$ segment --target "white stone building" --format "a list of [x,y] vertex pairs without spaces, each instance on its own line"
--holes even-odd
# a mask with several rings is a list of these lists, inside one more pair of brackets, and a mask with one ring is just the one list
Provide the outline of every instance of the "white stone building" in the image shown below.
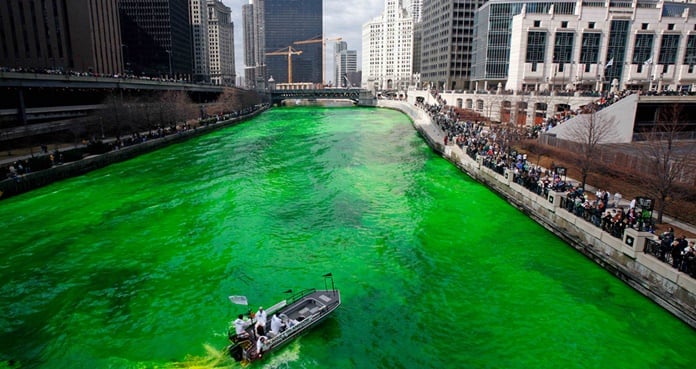
[[508,91],[562,92],[623,90],[662,91],[696,91],[696,3],[655,0],[580,1],[568,0],[541,1],[507,0],[491,0],[477,11],[475,65],[473,78],[477,91],[494,91],[501,85]]
[[207,0],[208,10],[208,26],[211,82],[218,85],[234,85],[236,81],[233,24],[231,20],[231,10],[219,0]]
[[374,91],[406,90],[411,82],[412,74],[413,20],[404,7],[401,0],[385,0],[385,9],[383,14],[363,25],[362,80],[362,88]]

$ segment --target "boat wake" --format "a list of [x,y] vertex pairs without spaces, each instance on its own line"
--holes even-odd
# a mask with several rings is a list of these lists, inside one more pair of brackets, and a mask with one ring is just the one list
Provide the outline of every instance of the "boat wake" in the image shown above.
[[[225,349],[221,350],[206,343],[204,346],[206,352],[203,356],[187,355],[183,361],[171,363],[164,368],[171,369],[180,368],[193,369],[228,369],[244,367],[242,364],[231,360]],[[270,355],[270,360],[266,361],[262,367],[264,369],[274,369],[289,368],[291,363],[299,360],[300,346],[299,341],[295,341],[287,346],[286,348]]]
[[205,343],[204,347],[206,352],[204,356],[187,355],[183,361],[172,363],[165,368],[212,369],[238,368],[239,364],[231,360],[230,359],[225,350],[221,350]]
[[281,350],[271,354],[270,360],[266,361],[262,367],[264,369],[272,369],[289,368],[291,363],[296,361],[299,359],[300,349],[300,340],[296,340]]

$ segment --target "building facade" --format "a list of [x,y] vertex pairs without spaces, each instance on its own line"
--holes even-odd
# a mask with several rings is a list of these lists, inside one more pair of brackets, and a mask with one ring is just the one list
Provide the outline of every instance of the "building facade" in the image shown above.
[[362,87],[373,91],[406,90],[412,80],[413,32],[413,19],[404,8],[401,0],[385,0],[385,9],[382,15],[363,25],[362,83]]
[[250,0],[248,4],[243,5],[243,27],[244,43],[245,87],[252,89],[263,89],[266,74],[264,49],[265,51],[264,0]]
[[410,2],[407,8],[409,13],[414,20],[415,24],[421,21],[421,16],[423,0],[410,0]]
[[234,25],[231,19],[231,10],[219,0],[207,0],[208,20],[208,38],[210,50],[210,79],[213,84],[222,85],[234,85],[236,81],[234,44]]
[[509,1],[493,0],[482,7],[477,17],[477,48],[474,77],[480,89],[495,89],[502,84],[506,90],[523,91],[605,91],[612,89],[687,91],[696,91],[696,3],[647,0],[596,2],[554,1]]
[[423,3],[421,18],[421,59],[420,76],[422,83],[434,88],[450,90],[469,89],[474,38],[474,17],[477,9],[484,4],[486,0],[431,0]]
[[165,76],[169,78],[190,79],[193,73],[192,39],[188,0],[118,0],[121,23],[121,37],[123,41],[125,59],[130,69],[135,75],[160,76]]
[[357,71],[357,50],[348,50],[347,42],[343,41],[335,42],[334,49],[334,85],[338,87],[352,87],[353,83],[359,81],[351,81],[348,76]]
[[117,0],[90,1],[86,0],[57,0],[49,2],[40,0],[5,0],[0,3],[0,66],[16,68],[88,72],[111,75],[119,74],[124,72]]
[[[323,0],[264,0],[263,13],[263,20],[264,48],[259,50],[264,50],[266,80],[272,76],[276,82],[302,82],[323,83],[323,77]],[[301,54],[293,54],[287,53],[289,47],[301,51]],[[301,41],[316,40],[317,42],[297,44]],[[285,55],[281,55],[283,51],[287,51]],[[288,80],[292,73],[292,81]],[[288,73],[291,65],[292,72]]]
[[256,71],[256,62],[254,58],[255,53],[253,47],[255,30],[253,20],[254,7],[252,3],[242,5],[242,28],[244,51],[244,79],[243,86],[247,88],[255,89]]
[[208,7],[207,0],[189,0],[189,12],[192,34],[193,56],[193,81],[199,81],[206,82],[210,81],[210,63],[208,27]]

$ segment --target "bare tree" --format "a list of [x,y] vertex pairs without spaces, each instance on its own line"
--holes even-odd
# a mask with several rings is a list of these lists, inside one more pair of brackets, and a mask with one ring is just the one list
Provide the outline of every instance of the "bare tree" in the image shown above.
[[695,153],[693,144],[679,141],[680,132],[685,128],[683,106],[679,104],[671,104],[658,109],[656,124],[647,132],[643,133],[645,142],[640,151],[646,170],[640,172],[639,180],[648,195],[652,196],[656,199],[657,223],[661,223],[665,209],[670,203],[686,195],[679,190],[686,184],[681,180],[688,170]]
[[194,116],[195,110],[191,102],[186,93],[179,91],[167,91],[160,95],[159,101],[155,105],[159,123],[163,126],[173,125],[178,121],[185,121]]
[[570,125],[568,128],[568,136],[575,144],[577,148],[574,156],[570,160],[577,166],[580,171],[581,181],[581,186],[584,190],[588,175],[596,170],[602,153],[602,145],[611,141],[611,139],[617,136],[617,131],[613,119],[608,119],[601,117],[594,105],[587,107],[586,114],[582,114],[576,117],[575,121],[564,123]]
[[104,101],[105,108],[99,111],[98,116],[102,130],[119,138],[123,131],[124,125],[127,125],[126,103],[121,95],[111,94]]

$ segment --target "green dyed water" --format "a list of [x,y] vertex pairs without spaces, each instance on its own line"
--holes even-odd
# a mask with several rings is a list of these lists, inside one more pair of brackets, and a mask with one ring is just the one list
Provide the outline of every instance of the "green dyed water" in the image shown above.
[[692,368],[696,363],[694,331],[601,269],[429,150],[404,115],[390,110],[296,108],[272,110],[251,121],[0,202],[0,367],[43,368],[115,368],[238,367],[223,355],[227,324],[242,309],[229,303],[228,294],[247,295],[252,305],[271,305],[284,297],[283,290],[323,286],[321,274],[332,272],[343,299],[343,306],[321,326],[255,366],[299,368]]

